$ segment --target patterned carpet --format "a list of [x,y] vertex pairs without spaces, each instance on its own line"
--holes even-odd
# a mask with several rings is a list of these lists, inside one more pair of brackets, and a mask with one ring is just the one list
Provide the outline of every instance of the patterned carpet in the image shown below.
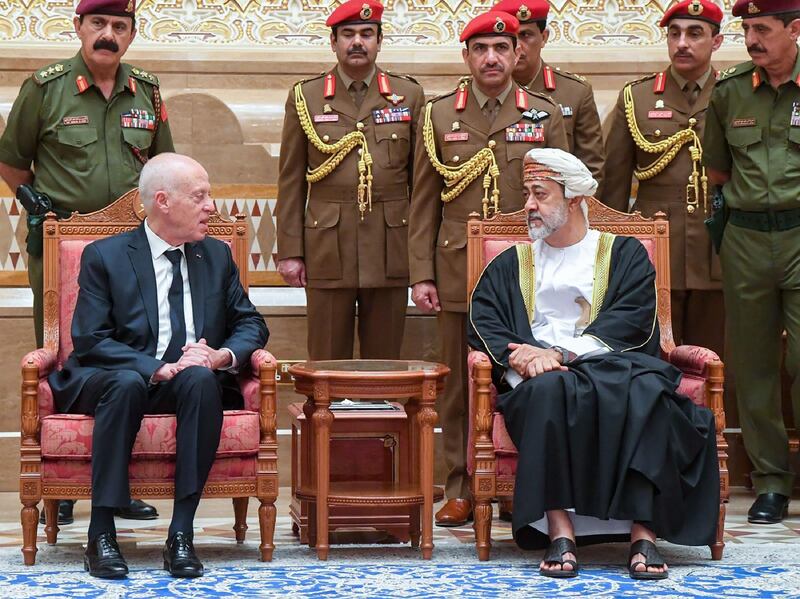
[[[492,561],[478,562],[471,528],[435,529],[433,560],[425,563],[409,545],[391,544],[375,545],[333,544],[328,563],[318,562],[312,549],[298,543],[287,516],[278,516],[275,558],[271,563],[257,562],[258,528],[256,518],[250,518],[247,542],[239,546],[234,541],[231,516],[200,516],[196,521],[195,542],[207,574],[196,580],[174,580],[161,569],[161,549],[169,522],[167,518],[145,522],[117,520],[119,540],[132,572],[124,581],[103,581],[89,577],[82,569],[82,555],[87,526],[85,505],[76,512],[76,523],[62,528],[57,546],[48,546],[41,536],[36,567],[22,566],[20,527],[8,517],[0,525],[0,598],[25,597],[223,597],[242,596],[275,597],[405,597],[423,598],[548,597],[673,597],[800,598],[800,518],[794,517],[777,526],[750,526],[742,515],[729,516],[726,528],[726,548],[724,561],[711,562],[708,548],[689,548],[660,543],[661,551],[670,565],[670,579],[658,582],[634,582],[623,567],[627,557],[627,545],[618,544],[579,548],[581,572],[577,579],[558,581],[538,576],[539,553],[521,552],[512,542],[508,523],[494,521]],[[212,512],[226,514],[228,506],[220,501]]]

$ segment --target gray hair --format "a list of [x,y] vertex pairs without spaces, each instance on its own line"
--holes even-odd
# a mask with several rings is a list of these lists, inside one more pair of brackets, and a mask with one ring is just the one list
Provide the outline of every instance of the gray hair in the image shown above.
[[139,181],[139,195],[145,211],[148,215],[157,192],[162,191],[169,195],[187,184],[186,166],[200,165],[195,160],[187,156],[175,153],[162,153],[148,160],[140,172]]

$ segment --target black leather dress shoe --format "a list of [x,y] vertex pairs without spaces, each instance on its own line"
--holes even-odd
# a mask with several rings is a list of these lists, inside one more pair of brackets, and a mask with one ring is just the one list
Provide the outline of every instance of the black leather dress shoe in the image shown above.
[[177,532],[169,538],[165,544],[163,551],[164,567],[173,577],[186,578],[201,577],[204,572],[203,566],[196,554],[194,549],[191,535],[183,532]]
[[91,576],[110,579],[124,578],[128,573],[128,568],[125,560],[121,553],[115,537],[112,533],[103,533],[88,544],[84,557],[84,566]]
[[[60,500],[59,502],[57,522],[58,525],[65,525],[72,524],[74,521],[73,512],[74,500]],[[39,521],[42,525],[46,523],[45,514],[45,510],[42,508]]]
[[137,499],[131,499],[129,506],[122,508],[115,508],[114,515],[125,519],[142,520],[149,520],[158,518],[158,513],[155,507]]
[[759,495],[748,512],[748,522],[762,524],[771,524],[780,523],[788,514],[788,509],[789,497],[778,493],[764,493]]

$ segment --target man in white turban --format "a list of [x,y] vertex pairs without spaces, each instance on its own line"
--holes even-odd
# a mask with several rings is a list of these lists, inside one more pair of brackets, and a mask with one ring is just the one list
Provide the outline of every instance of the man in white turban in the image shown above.
[[523,162],[523,183],[531,244],[516,245],[499,254],[484,270],[471,297],[468,337],[470,345],[489,354],[499,394],[497,404],[519,453],[514,497],[513,535],[522,548],[548,547],[540,566],[541,575],[556,577],[574,577],[578,572],[576,539],[584,543],[631,539],[629,571],[632,578],[667,578],[667,567],[654,545],[657,536],[687,546],[714,543],[719,502],[719,478],[713,414],[676,392],[682,374],[661,359],[656,313],[655,272],[645,249],[637,239],[603,233],[588,227],[585,199],[598,187],[585,166],[575,157],[561,150],[533,149]]

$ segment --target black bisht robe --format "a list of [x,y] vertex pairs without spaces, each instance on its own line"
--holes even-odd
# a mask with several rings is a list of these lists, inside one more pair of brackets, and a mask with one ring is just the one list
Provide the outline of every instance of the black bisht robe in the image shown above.
[[[554,371],[526,380],[512,389],[501,379],[508,366],[509,341],[547,347],[532,337],[530,315],[534,314],[532,288],[536,279],[529,265],[521,270],[516,246],[504,251],[486,267],[472,295],[468,331],[469,345],[487,353],[493,362],[493,378],[499,392],[497,406],[519,453],[514,497],[513,535],[521,548],[535,548],[547,545],[547,537],[529,525],[545,516],[545,510],[574,508],[576,513],[603,519],[639,521],[667,541],[687,545],[707,545],[715,541],[719,505],[719,477],[714,419],[710,410],[695,406],[690,399],[676,392],[682,375],[679,370],[659,358],[659,332],[656,317],[655,272],[643,245],[633,237],[614,237],[604,266],[599,255],[595,268],[595,285],[608,283],[598,314],[582,334],[593,336],[612,350],[607,353],[570,362],[567,371]],[[598,537],[578,539],[586,543],[612,539]],[[533,263],[531,250],[527,254],[529,263]]]

